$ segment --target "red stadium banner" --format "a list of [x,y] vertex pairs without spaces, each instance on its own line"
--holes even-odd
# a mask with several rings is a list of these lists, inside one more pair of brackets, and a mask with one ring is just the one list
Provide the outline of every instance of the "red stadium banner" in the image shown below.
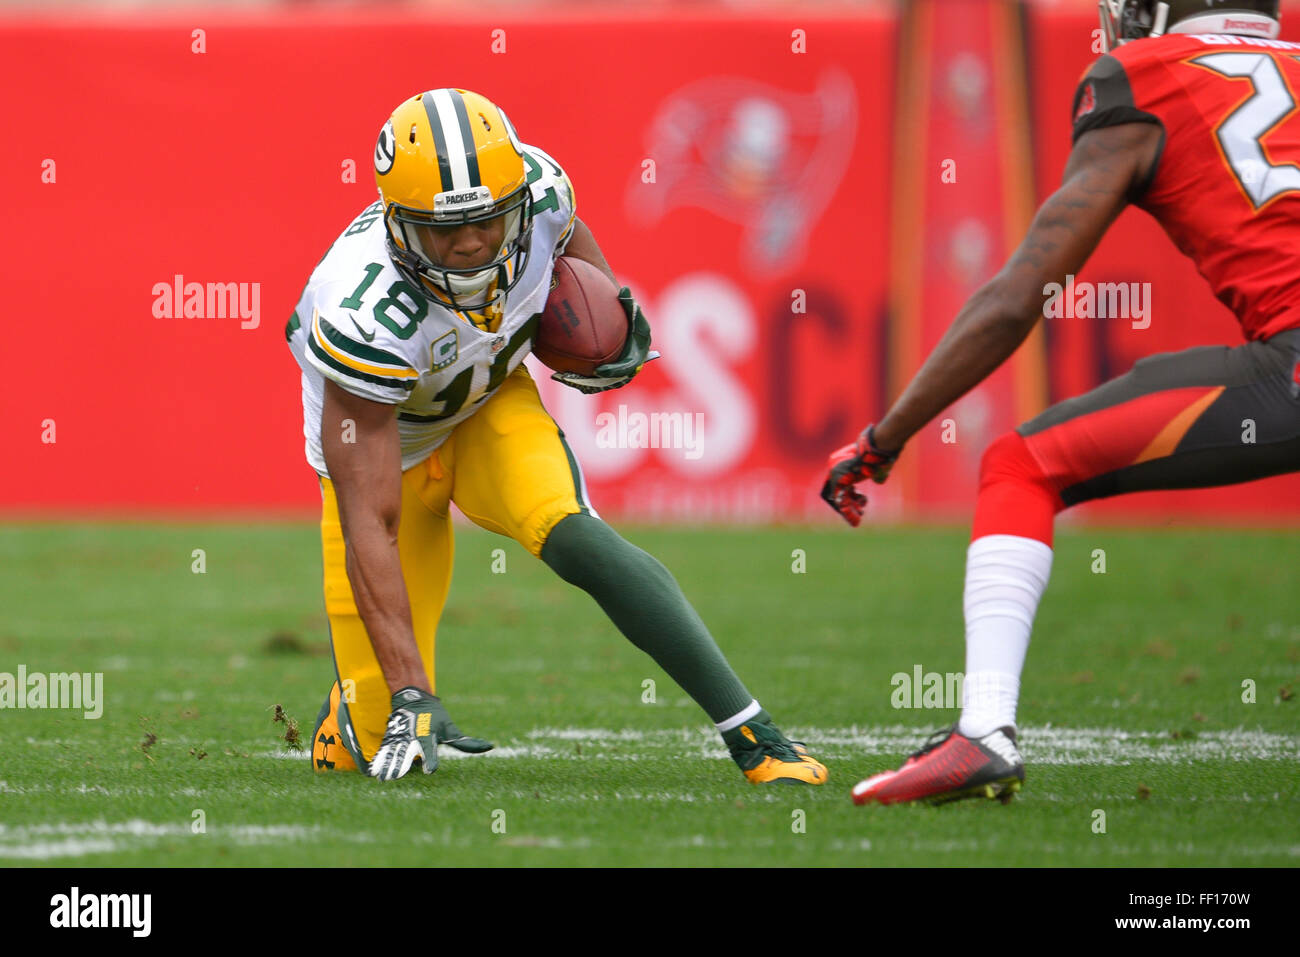
[[[973,0],[938,4],[945,15],[903,24],[882,8],[645,16],[577,10],[501,16],[304,12],[245,15],[175,12],[158,21],[9,21],[0,31],[1,99],[10,132],[0,165],[10,228],[0,236],[9,324],[0,432],[7,455],[0,477],[0,510],[314,509],[319,493],[303,456],[298,371],[284,345],[283,326],[312,267],[347,223],[376,196],[370,164],[375,134],[401,98],[439,85],[472,88],[499,102],[527,141],[554,155],[572,177],[579,213],[644,306],[662,356],[628,389],[589,398],[540,377],[544,396],[584,466],[594,504],[608,514],[655,521],[838,521],[817,496],[827,453],[878,414],[971,290],[994,271],[1058,176],[1069,144],[1068,103],[1090,53],[1091,19],[1055,8]],[[876,518],[968,515],[981,446],[1043,405],[1123,371],[1138,354],[1234,337],[1234,325],[1148,219],[1129,213],[1089,266],[1087,275],[1153,282],[1153,323],[1143,332],[1083,321],[1055,323],[1006,370],[955,409],[959,442],[944,449],[937,426],[872,500]],[[1133,497],[1130,510],[1300,518],[1300,480],[1288,477],[1237,490]],[[942,160],[956,159],[956,182],[944,183]]]
[[[369,161],[377,132],[393,106],[413,92],[451,84],[481,91],[505,107],[524,139],[556,156],[575,184],[579,213],[645,307],[663,355],[631,389],[592,399],[545,381],[546,397],[585,465],[595,503],[609,511],[652,519],[761,521],[830,514],[814,495],[825,452],[855,431],[884,398],[880,343],[888,291],[888,230],[894,22],[885,16],[709,14],[683,20],[571,17],[411,22],[410,18],[294,14],[249,20],[182,16],[159,26],[7,26],[0,34],[5,104],[12,138],[0,161],[11,221],[0,254],[11,267],[9,355],[26,357],[6,375],[4,429],[11,464],[0,476],[3,506],[141,507],[312,506],[319,495],[302,453],[298,371],[285,347],[282,328],[312,267],[351,217],[376,197]],[[648,432],[668,428],[666,449]]]

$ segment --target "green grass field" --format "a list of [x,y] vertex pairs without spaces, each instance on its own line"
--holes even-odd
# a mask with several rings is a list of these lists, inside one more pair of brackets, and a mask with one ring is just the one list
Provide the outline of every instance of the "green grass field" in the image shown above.
[[[317,536],[311,524],[143,525],[109,524],[14,525],[0,532],[0,672],[104,672],[104,712],[97,721],[71,711],[0,710],[0,865],[852,865],[1300,865],[1300,694],[1300,533],[1078,529],[1058,537],[1053,581],[1040,610],[1021,698],[1022,743],[1029,766],[1025,792],[1010,805],[969,801],[945,807],[855,808],[848,791],[858,779],[895,764],[955,711],[893,708],[892,674],[963,669],[960,595],[966,532],[924,529],[631,530],[627,536],[661,558],[678,577],[744,680],[789,734],[806,739],[832,770],[825,788],[755,787],[745,783],[700,710],[610,626],[593,604],[511,543],[472,529],[458,530],[456,579],[439,638],[439,691],[462,729],[498,743],[492,755],[444,759],[438,772],[383,785],[354,774],[314,775],[271,718],[277,703],[300,724],[304,744],[330,679]],[[494,548],[505,548],[506,573],[492,574]],[[804,550],[806,572],[792,572],[794,550]],[[1094,549],[1105,550],[1105,574],[1094,573]],[[193,573],[194,549],[204,550],[205,573]],[[1242,702],[1245,680],[1255,682],[1255,703]],[[647,678],[655,682],[655,702],[643,702]]]

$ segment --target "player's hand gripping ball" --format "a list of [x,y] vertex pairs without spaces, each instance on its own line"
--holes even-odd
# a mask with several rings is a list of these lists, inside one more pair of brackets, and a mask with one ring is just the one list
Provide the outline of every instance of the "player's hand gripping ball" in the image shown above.
[[627,287],[618,289],[598,267],[574,257],[562,257],[557,260],[550,294],[535,337],[532,352],[555,373],[552,378],[588,394],[619,388],[631,381],[644,363],[656,355],[649,352],[650,328]]

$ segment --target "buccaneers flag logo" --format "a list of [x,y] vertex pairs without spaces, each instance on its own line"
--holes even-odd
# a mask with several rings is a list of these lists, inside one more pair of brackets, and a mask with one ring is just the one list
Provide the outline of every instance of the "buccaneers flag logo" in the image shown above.
[[792,93],[749,78],[717,76],[703,78],[671,94],[661,104],[646,133],[647,156],[656,160],[655,186],[648,189],[638,173],[628,187],[627,206],[632,221],[654,224],[676,207],[697,207],[745,227],[743,259],[755,275],[774,275],[797,268],[803,260],[805,241],[842,181],[850,161],[857,130],[857,96],[850,77],[840,70],[825,72],[810,94]]
[[1093,84],[1090,81],[1085,88],[1074,117],[1075,122],[1085,115],[1092,112],[1096,106],[1096,97]]

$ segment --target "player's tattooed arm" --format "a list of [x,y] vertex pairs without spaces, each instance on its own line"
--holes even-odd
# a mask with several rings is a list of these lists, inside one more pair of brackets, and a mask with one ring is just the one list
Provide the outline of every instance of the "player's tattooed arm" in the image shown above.
[[401,501],[401,454],[395,407],[359,397],[326,379],[321,437],[325,462],[336,493],[346,549],[347,573],[359,612],[391,693],[410,686],[431,693],[414,637],[409,603],[397,544]]
[[1024,341],[1043,314],[1048,283],[1064,284],[1067,274],[1077,273],[1126,204],[1135,185],[1145,182],[1159,151],[1162,130],[1149,123],[1130,123],[1088,131],[1078,138],[1065,169],[1062,186],[1040,207],[1023,242],[996,276],[972,295],[901,396],[873,430],[878,448],[899,450],[910,437],[998,368]]

